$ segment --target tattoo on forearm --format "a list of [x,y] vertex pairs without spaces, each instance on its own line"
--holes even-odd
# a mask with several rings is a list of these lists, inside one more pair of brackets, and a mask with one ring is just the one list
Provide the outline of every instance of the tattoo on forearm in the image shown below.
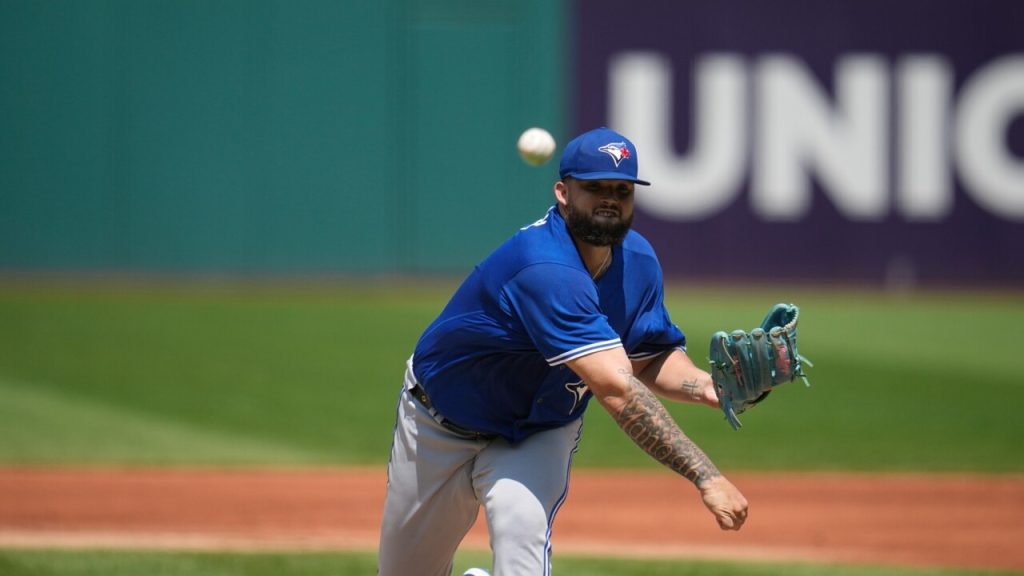
[[630,374],[622,372],[629,380],[631,393],[627,403],[615,418],[618,424],[633,441],[655,459],[698,485],[714,477],[721,476],[720,472],[700,448],[683,433],[664,407],[643,383]]
[[692,399],[698,401],[703,398],[702,389],[696,378],[692,380],[684,380],[682,386],[683,391]]

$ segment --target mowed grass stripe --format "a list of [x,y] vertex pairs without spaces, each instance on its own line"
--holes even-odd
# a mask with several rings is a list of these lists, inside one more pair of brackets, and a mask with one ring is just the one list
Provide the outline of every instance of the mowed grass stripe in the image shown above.
[[328,455],[271,441],[207,430],[163,416],[132,411],[123,407],[103,404],[93,399],[77,397],[71,393],[29,383],[0,379],[0,461],[27,464],[56,464],[65,465],[119,463],[138,465],[198,464],[221,465],[245,464],[253,462],[303,464],[329,461]]

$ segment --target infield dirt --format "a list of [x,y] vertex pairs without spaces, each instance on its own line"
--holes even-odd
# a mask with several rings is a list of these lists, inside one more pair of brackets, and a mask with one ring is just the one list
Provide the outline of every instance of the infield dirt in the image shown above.
[[[582,470],[574,472],[570,494],[554,525],[554,552],[624,556],[980,568],[1024,569],[1024,476],[810,474],[730,474],[750,502],[750,518],[740,533],[721,532],[691,486],[666,471],[634,472]],[[375,549],[385,485],[382,469],[239,470],[0,468],[0,547],[29,547],[266,550],[320,550]],[[487,536],[482,517],[464,541],[464,547],[487,549]]]

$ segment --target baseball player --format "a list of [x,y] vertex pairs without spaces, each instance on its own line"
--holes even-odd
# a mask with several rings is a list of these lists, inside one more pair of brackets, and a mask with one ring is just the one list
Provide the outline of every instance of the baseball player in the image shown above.
[[490,536],[495,576],[550,575],[552,521],[567,495],[572,457],[579,445],[583,411],[594,398],[641,449],[694,484],[698,493],[723,530],[739,530],[747,516],[747,502],[742,494],[680,429],[657,398],[720,406],[711,378],[685,355],[685,337],[664,308],[661,266],[650,244],[631,228],[635,185],[649,185],[638,177],[637,150],[626,137],[605,127],[576,136],[565,148],[553,192],[556,202],[541,219],[519,230],[477,266],[421,336],[407,365],[398,405],[379,548],[380,576],[449,576],[456,550],[483,506]]

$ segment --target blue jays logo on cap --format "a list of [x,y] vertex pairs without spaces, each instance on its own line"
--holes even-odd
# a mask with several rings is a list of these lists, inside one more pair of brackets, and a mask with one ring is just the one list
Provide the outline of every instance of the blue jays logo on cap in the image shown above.
[[630,181],[643,186],[651,183],[638,178],[638,165],[636,149],[632,142],[617,132],[605,127],[601,127],[581,134],[567,144],[562,155],[559,172],[561,178],[572,178],[583,180],[617,179]]
[[625,158],[630,157],[630,153],[628,148],[624,142],[609,143],[597,149],[608,154],[613,158],[616,167],[618,167],[621,161]]

